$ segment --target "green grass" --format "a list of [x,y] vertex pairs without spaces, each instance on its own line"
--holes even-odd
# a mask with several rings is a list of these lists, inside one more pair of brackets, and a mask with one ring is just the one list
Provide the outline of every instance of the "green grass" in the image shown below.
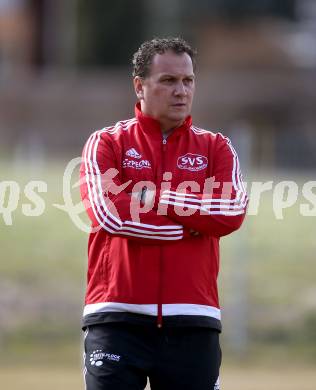
[[[236,287],[241,286],[246,304],[246,325],[250,342],[254,352],[268,344],[269,348],[263,348],[267,357],[271,352],[271,347],[275,347],[276,355],[289,360],[299,351],[301,360],[305,358],[315,360],[316,356],[315,344],[310,341],[315,338],[316,318],[315,314],[316,300],[315,275],[316,271],[315,254],[316,250],[315,229],[316,217],[303,217],[299,211],[299,205],[307,202],[301,195],[294,206],[284,211],[284,219],[280,220],[276,219],[273,209],[271,192],[262,196],[258,216],[248,216],[241,230],[222,240],[222,268],[220,280],[220,290],[222,298],[223,307],[230,309],[239,304],[241,299],[238,293],[236,298]],[[312,180],[307,176],[295,176],[292,180],[296,181],[301,189],[305,181]],[[227,322],[225,324],[225,309],[223,322],[229,329],[231,317],[227,312]]]
[[[268,389],[273,390],[314,390],[316,379],[316,374],[314,369],[310,368],[295,368],[294,371],[291,367],[279,369],[256,367],[223,367],[221,375],[221,387],[227,390],[264,390]],[[27,367],[13,367],[0,369],[0,381],[2,388],[13,390],[40,390],[44,388],[47,390],[60,390],[64,389],[71,390],[84,390],[84,385],[80,368],[58,367]],[[145,390],[150,390],[148,385]]]
[[[63,204],[63,184],[62,179],[66,162],[49,162],[37,172],[30,172],[26,166],[13,167],[8,161],[0,163],[0,180],[14,180],[18,182],[21,192],[17,210],[13,214],[13,226],[6,226],[0,213],[0,246],[1,250],[0,273],[0,346],[14,361],[21,351],[30,351],[29,358],[41,355],[36,350],[51,351],[46,360],[50,362],[62,354],[67,362],[76,360],[80,341],[80,321],[85,284],[87,235],[76,227],[67,213],[56,208],[54,204]],[[315,334],[316,324],[315,308],[316,296],[315,278],[316,270],[315,255],[316,249],[315,230],[315,217],[302,217],[299,212],[299,204],[305,201],[301,197],[295,205],[284,212],[284,220],[277,220],[273,212],[271,194],[264,194],[257,216],[249,216],[240,231],[222,239],[221,269],[219,285],[223,314],[224,333],[222,339],[225,348],[229,349],[231,330],[234,326],[234,311],[239,309],[241,300],[245,299],[247,335],[252,358],[268,344],[267,355],[275,348],[277,358],[288,351],[292,355],[299,347],[303,359],[316,360]],[[22,212],[22,204],[30,202],[22,191],[29,180],[42,180],[47,182],[48,192],[40,194],[45,203],[45,211],[40,217],[26,217]],[[312,178],[303,175],[296,178],[301,184]],[[73,188],[75,203],[79,201],[78,188]],[[81,217],[87,222],[86,216]],[[63,345],[67,346],[63,352]]]

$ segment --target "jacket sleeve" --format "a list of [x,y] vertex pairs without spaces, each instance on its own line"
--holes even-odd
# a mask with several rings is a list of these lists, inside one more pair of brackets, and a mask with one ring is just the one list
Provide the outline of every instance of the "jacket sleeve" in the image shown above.
[[173,241],[182,239],[184,231],[183,227],[180,223],[176,223],[166,216],[158,215],[156,211],[152,210],[140,212],[134,212],[140,209],[140,201],[134,198],[126,192],[124,190],[125,185],[120,182],[118,172],[115,161],[116,157],[113,150],[112,141],[110,137],[101,136],[101,131],[92,134],[88,140],[83,150],[82,161],[80,169],[80,187],[81,197],[92,223],[92,228],[96,229],[104,229],[107,233],[143,242],[149,244],[154,244]]
[[196,193],[190,188],[180,189],[172,188],[161,193],[159,199],[158,208],[167,207],[167,215],[174,220],[186,227],[203,234],[207,234],[218,237],[226,235],[238,229],[241,225],[245,216],[248,200],[241,174],[237,154],[228,138],[219,133],[217,137],[213,159],[213,175],[210,187],[210,182],[204,186],[203,193]]

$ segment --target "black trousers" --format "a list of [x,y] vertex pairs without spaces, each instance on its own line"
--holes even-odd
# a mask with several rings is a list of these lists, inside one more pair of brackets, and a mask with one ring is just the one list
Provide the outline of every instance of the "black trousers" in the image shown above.
[[221,361],[221,351],[219,343],[219,334],[217,330],[199,327],[186,327],[160,328],[142,326],[125,323],[109,323],[105,324],[89,326],[86,330],[84,344],[85,351],[84,358],[84,373],[87,390],[139,390],[144,389],[149,378],[151,390],[219,390],[219,372]]

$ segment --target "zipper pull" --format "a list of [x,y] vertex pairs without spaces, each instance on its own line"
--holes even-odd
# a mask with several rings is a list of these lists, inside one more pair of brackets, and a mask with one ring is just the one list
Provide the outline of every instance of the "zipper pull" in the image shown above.
[[162,149],[164,153],[166,151],[167,139],[163,139],[162,142],[162,146],[163,144]]
[[147,188],[145,185],[142,189],[141,193],[140,194],[140,199],[141,203],[143,203],[144,205],[145,201]]
[[157,326],[158,328],[162,328],[162,317],[161,306],[159,305],[158,311],[157,322]]

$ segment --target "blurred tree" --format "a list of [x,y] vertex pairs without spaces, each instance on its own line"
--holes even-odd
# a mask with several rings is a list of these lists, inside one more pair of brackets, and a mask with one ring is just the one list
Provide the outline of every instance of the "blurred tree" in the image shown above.
[[244,18],[250,16],[259,16],[268,15],[280,17],[293,19],[295,15],[295,6],[296,0],[242,0],[244,1],[236,0],[226,0],[222,2],[222,7],[225,8],[225,13],[233,18]]
[[182,5],[185,10],[184,14],[192,16],[193,15],[199,18],[208,17],[212,16],[216,18],[220,17],[221,18],[228,19],[232,22],[239,22],[250,17],[273,16],[290,19],[296,19],[296,10],[297,0],[219,0],[195,0],[194,4],[191,0],[183,0]]
[[[123,0],[117,0],[113,2],[107,2],[100,0],[89,2],[82,0],[76,0],[79,4],[78,61],[79,65],[92,65],[96,66],[113,65],[125,65],[142,40],[151,38],[156,35],[177,35],[181,30],[181,35],[188,39],[194,36],[191,30],[195,28],[191,17],[195,17],[195,23],[200,24],[202,20],[206,18],[210,21],[210,17],[216,18],[227,19],[232,22],[239,22],[254,17],[273,16],[291,19],[296,19],[296,0],[198,0],[194,2],[187,0],[160,1],[156,0],[139,0],[137,4]],[[183,22],[189,18],[191,19],[190,24]]]
[[109,65],[125,65],[129,62],[133,52],[136,50],[142,38],[143,20],[142,16],[143,12],[143,1],[138,1],[136,7],[135,2],[127,2],[124,0],[117,0],[113,2],[106,2],[102,0],[96,0],[89,2],[83,0],[79,0],[79,38],[78,57],[79,65],[94,65],[98,66]]

